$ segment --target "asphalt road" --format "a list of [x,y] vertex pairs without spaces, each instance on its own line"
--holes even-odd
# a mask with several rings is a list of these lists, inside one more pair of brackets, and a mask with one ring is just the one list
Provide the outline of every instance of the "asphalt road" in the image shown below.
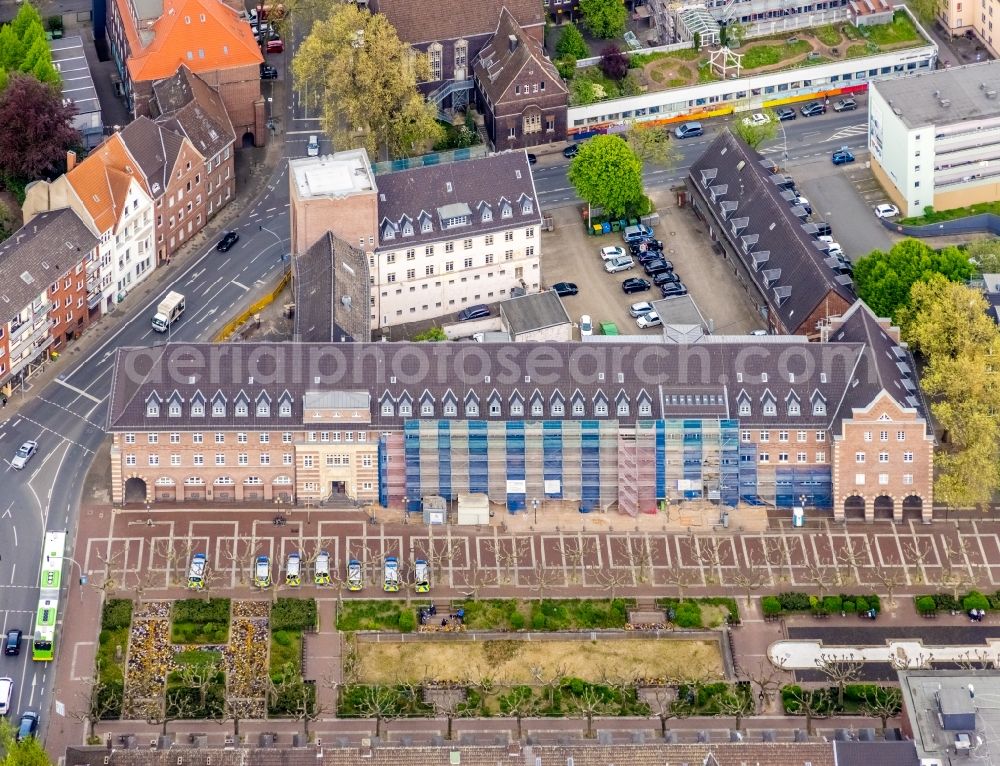
[[[781,165],[814,160],[818,157],[829,157],[835,149],[847,145],[862,162],[858,152],[867,148],[867,96],[857,96],[858,109],[850,112],[836,113],[831,110],[825,115],[809,118],[798,116],[796,120],[780,123],[785,133],[779,132],[777,138],[761,147],[762,153]],[[716,137],[718,132],[726,127],[728,119],[704,120],[706,131],[704,136],[695,139],[675,140],[673,145],[679,150],[680,158],[675,167],[667,168],[647,166],[643,172],[647,186],[669,186],[683,181],[689,169]],[[569,161],[560,156],[556,164],[539,163],[533,171],[538,196],[543,209],[573,205],[581,202],[568,182],[567,175]]]
[[[118,347],[151,345],[167,341],[167,335],[154,332],[149,322],[157,304],[169,290],[177,290],[186,296],[186,312],[170,331],[170,340],[206,340],[217,327],[244,308],[248,296],[264,289],[287,265],[280,256],[288,250],[287,169],[283,161],[262,195],[239,216],[234,227],[241,239],[227,254],[215,252],[214,242],[191,260],[190,264],[150,299],[121,304],[131,317],[87,356],[77,359],[66,353],[58,363],[66,366],[59,378],[41,390],[31,389],[21,410],[0,423],[0,615],[4,631],[16,627],[24,631],[25,639],[20,657],[0,657],[0,673],[15,680],[11,717],[15,722],[25,708],[42,709],[43,721],[48,707],[52,673],[46,663],[34,663],[30,657],[30,637],[37,600],[43,530],[74,529],[83,482],[104,436],[107,400],[111,384],[112,355]],[[39,442],[39,450],[23,471],[13,471],[9,463],[17,446],[29,438]],[[79,567],[68,563],[63,577],[80,577]]]

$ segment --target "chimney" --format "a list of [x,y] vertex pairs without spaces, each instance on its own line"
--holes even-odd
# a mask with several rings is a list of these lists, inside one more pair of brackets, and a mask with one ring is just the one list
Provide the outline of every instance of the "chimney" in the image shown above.
[[73,170],[76,164],[77,159],[77,155],[75,151],[69,150],[68,149],[66,158],[67,172]]
[[518,44],[518,40],[516,35],[512,34],[508,36],[509,44],[509,50],[512,54],[517,48]]

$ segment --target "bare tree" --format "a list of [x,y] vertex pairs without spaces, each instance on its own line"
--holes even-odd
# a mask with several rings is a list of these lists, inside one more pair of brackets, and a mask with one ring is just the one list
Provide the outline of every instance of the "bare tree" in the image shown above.
[[732,687],[725,693],[717,696],[716,701],[719,711],[718,716],[723,717],[734,717],[734,727],[737,731],[742,729],[743,718],[756,715],[757,711],[756,703],[749,688]]
[[834,579],[833,573],[830,568],[824,565],[811,563],[806,566],[805,580],[818,589],[819,598],[822,600],[826,592],[832,584]]
[[751,606],[752,595],[757,590],[770,584],[770,578],[768,572],[757,562],[751,559],[733,575],[733,584],[744,591],[748,611]]
[[709,569],[711,575],[706,577],[706,584],[715,584],[721,581],[722,569],[722,556],[720,539],[714,536],[710,537],[692,537],[692,544],[697,553],[697,557],[702,566]]
[[583,564],[587,552],[582,538],[559,539],[558,549],[565,565],[569,570],[569,583],[578,584],[585,581],[585,568]]
[[677,597],[680,601],[684,599],[685,589],[689,586],[695,584],[692,576],[689,571],[676,566],[667,572],[664,578],[665,585],[672,585],[676,587],[677,591]]
[[446,741],[452,740],[454,719],[461,714],[462,707],[466,701],[467,697],[465,689],[459,686],[438,686],[434,688],[428,688],[428,684],[434,679],[425,678],[423,682],[424,692],[424,701],[432,706],[437,717],[447,719]]
[[546,591],[551,587],[559,586],[561,578],[556,570],[550,569],[540,563],[535,566],[533,573],[533,581],[530,588],[534,591],[537,591],[539,603],[544,600]]
[[81,692],[79,696],[83,705],[78,709],[70,713],[76,720],[87,724],[87,736],[88,740],[95,738],[95,728],[97,724],[113,711],[120,709],[122,702],[122,695],[116,688],[105,682],[101,681],[100,665],[98,664],[94,677],[84,680],[90,685],[85,693]]
[[601,587],[608,591],[610,597],[613,601],[617,596],[618,590],[630,584],[631,580],[630,572],[616,567],[606,567],[599,570],[596,576],[597,581]]
[[587,721],[585,737],[592,740],[596,735],[593,728],[593,720],[595,716],[610,712],[610,706],[592,686],[587,685],[580,694],[574,697],[573,704],[573,710]]
[[396,690],[382,686],[366,686],[358,703],[359,712],[365,717],[375,719],[376,725],[375,737],[382,737],[382,723],[392,721],[401,714],[398,696]]
[[550,669],[547,674],[542,667],[537,666],[533,666],[530,671],[537,684],[545,689],[550,708],[554,705],[555,693],[559,686],[563,678],[567,676],[567,671],[564,665],[560,664]]
[[883,568],[877,568],[874,573],[875,578],[879,581],[887,593],[888,597],[889,606],[895,608],[896,604],[894,596],[896,589],[900,587],[903,583],[900,574],[895,570]]
[[115,552],[108,554],[96,553],[96,558],[104,565],[103,578],[101,582],[93,584],[96,589],[103,591],[105,597],[112,597],[124,579],[126,573],[122,569],[122,581],[115,577],[114,570],[123,557],[125,552],[125,548],[121,548]]
[[463,585],[472,599],[478,599],[481,591],[485,588],[497,585],[495,573],[485,569],[476,568],[464,570],[461,577]]
[[[786,581],[790,580],[791,574],[791,564],[787,549],[785,546],[783,538],[777,538],[769,537],[763,539],[763,554],[765,562],[769,567],[777,568],[778,581]],[[784,570],[787,565],[790,576],[786,578]]]
[[147,724],[161,726],[161,735],[166,735],[169,723],[176,720],[193,718],[198,711],[191,699],[184,693],[185,689],[176,689],[167,692],[165,704],[160,715],[147,718]]
[[628,562],[630,568],[635,574],[635,580],[637,584],[646,584],[652,582],[652,561],[646,538],[633,538],[630,534],[618,541],[624,557]]
[[960,593],[967,591],[975,582],[967,570],[954,567],[942,570],[936,583],[951,594],[953,598],[957,601]]
[[846,685],[860,679],[863,663],[859,661],[842,658],[829,654],[822,654],[814,661],[817,667],[837,688],[837,710],[843,709],[845,689]]
[[891,687],[875,687],[874,691],[869,691],[865,693],[861,709],[862,714],[866,716],[879,719],[881,723],[881,731],[886,731],[888,720],[899,714],[902,708],[902,697],[899,689]]
[[909,563],[913,564],[916,569],[916,576],[913,578],[915,583],[920,584],[926,582],[926,562],[931,550],[930,545],[920,540],[915,540],[903,544],[903,565],[905,566]]
[[805,716],[808,736],[814,736],[814,719],[825,717],[825,710],[828,705],[827,696],[829,691],[821,689],[817,690],[803,689],[799,687],[786,687],[784,693],[800,713]]
[[280,707],[282,713],[302,722],[304,735],[308,739],[310,735],[309,724],[318,719],[325,711],[322,705],[317,701],[315,684],[305,681],[291,663],[287,663],[276,680],[271,680],[269,684],[269,697],[273,707]]
[[486,549],[492,553],[496,561],[498,570],[498,584],[504,584],[517,583],[521,560],[530,549],[530,541],[526,538],[510,537],[485,542]]
[[249,537],[239,535],[228,539],[222,549],[223,556],[230,562],[230,569],[236,572],[236,584],[242,584],[247,581],[246,573],[251,565],[253,559],[260,547],[260,541],[256,542]]
[[850,584],[857,581],[857,573],[861,564],[861,552],[855,548],[855,540],[849,537],[844,540],[844,547],[837,551],[836,556],[838,565],[835,569],[838,584],[843,585]]
[[180,680],[184,688],[196,690],[200,710],[204,711],[208,705],[208,694],[214,684],[219,683],[219,674],[221,670],[221,663],[214,660],[206,663],[184,663],[177,671]]
[[661,737],[666,738],[667,722],[672,718],[679,717],[686,712],[686,707],[677,705],[677,687],[664,685],[655,687],[648,687],[640,692],[640,696],[649,706],[651,711],[658,719],[660,723]]
[[220,726],[232,721],[234,737],[240,738],[240,723],[245,720],[260,716],[259,703],[258,699],[244,698],[236,698],[227,693],[223,698],[222,705],[216,720]]
[[759,660],[756,667],[747,673],[752,685],[756,687],[758,700],[763,703],[765,709],[769,709],[780,688],[784,671],[765,660]]

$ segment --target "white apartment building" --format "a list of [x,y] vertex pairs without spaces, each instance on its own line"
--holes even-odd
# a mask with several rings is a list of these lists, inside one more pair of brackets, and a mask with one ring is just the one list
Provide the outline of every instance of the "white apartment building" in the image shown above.
[[869,99],[869,145],[874,173],[904,215],[920,215],[927,205],[942,211],[1000,198],[1000,60],[930,72],[914,77],[872,82]]
[[363,149],[325,157],[291,160],[292,239],[296,254],[303,252],[329,231],[352,245],[356,242],[369,256],[371,329],[447,316],[477,303],[493,303],[508,298],[516,287],[532,293],[539,290],[542,219],[527,155],[520,151],[375,175]]
[[139,169],[116,133],[78,165],[71,156],[67,173],[51,182],[40,181],[28,186],[23,210],[26,223],[42,211],[71,207],[99,239],[99,268],[88,271],[88,281],[93,288],[88,301],[91,308],[102,305],[102,313],[113,307],[152,272],[156,265],[155,254],[153,201],[143,188]]

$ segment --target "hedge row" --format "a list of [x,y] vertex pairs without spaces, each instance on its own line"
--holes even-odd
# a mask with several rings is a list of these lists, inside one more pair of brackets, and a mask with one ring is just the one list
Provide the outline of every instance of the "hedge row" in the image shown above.
[[973,609],[994,610],[1000,609],[1000,591],[990,594],[984,594],[978,591],[972,591],[958,598],[948,593],[940,593],[915,596],[915,605],[919,614],[932,614],[938,611],[968,611]]
[[831,595],[821,598],[815,595],[799,592],[789,592],[771,596],[766,596],[761,599],[762,612],[767,618],[788,613],[811,613],[816,615],[839,614],[862,614],[872,609],[877,613],[881,612],[880,598],[876,594],[862,595],[853,595],[849,594]]
[[[701,610],[701,606],[718,606],[727,610],[727,622],[731,625],[739,625],[741,620],[737,603],[734,598],[720,597],[678,599],[674,598],[661,598],[656,600],[656,605],[667,613],[669,621],[681,628],[692,628],[696,629],[705,627]],[[669,617],[672,611],[673,617]]]

